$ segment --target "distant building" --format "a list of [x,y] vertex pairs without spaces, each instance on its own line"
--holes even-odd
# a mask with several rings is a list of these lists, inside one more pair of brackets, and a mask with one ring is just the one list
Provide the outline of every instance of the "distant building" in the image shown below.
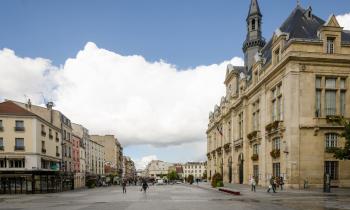
[[136,178],[136,170],[134,162],[132,161],[130,157],[127,156],[123,156],[123,176],[121,176],[125,179],[132,180]]
[[170,167],[174,165],[172,163],[168,163],[160,160],[152,160],[147,166],[145,170],[146,176],[149,177],[157,178],[161,178],[165,176],[167,176],[169,168]]
[[188,162],[184,164],[183,163],[184,178],[186,178],[190,175],[193,175],[194,179],[202,179],[204,174],[205,173],[207,169],[206,168],[206,163],[204,162]]
[[171,166],[169,166],[168,171],[169,172],[167,173],[176,172],[179,177],[179,179],[183,179],[184,175],[183,171],[183,167],[182,164],[181,164],[177,163],[179,164],[175,164]]
[[106,135],[102,136],[98,135],[91,135],[91,139],[96,142],[104,146],[104,154],[105,154],[104,158],[106,162],[105,168],[108,169],[108,174],[116,174],[120,177],[121,177],[122,167],[122,162],[120,157],[122,157],[122,149],[120,144],[114,135]]

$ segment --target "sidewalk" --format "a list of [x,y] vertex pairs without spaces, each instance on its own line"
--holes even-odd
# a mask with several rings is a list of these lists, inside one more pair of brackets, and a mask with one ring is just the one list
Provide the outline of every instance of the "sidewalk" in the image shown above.
[[[226,183],[223,188],[231,190],[236,192],[240,192],[241,196],[254,197],[276,196],[277,197],[290,197],[292,194],[292,197],[298,196],[320,196],[324,197],[329,196],[349,196],[350,198],[350,189],[336,188],[332,188],[331,193],[325,193],[320,189],[306,189],[308,190],[285,189],[281,191],[280,189],[277,189],[276,193],[271,192],[267,194],[267,188],[258,186],[256,188],[256,192],[252,192],[251,190],[251,186],[250,185],[240,184],[232,184]],[[198,184],[193,184],[193,186],[196,186],[205,189],[219,191],[219,189],[217,188],[212,188],[209,182],[202,182],[197,185]]]

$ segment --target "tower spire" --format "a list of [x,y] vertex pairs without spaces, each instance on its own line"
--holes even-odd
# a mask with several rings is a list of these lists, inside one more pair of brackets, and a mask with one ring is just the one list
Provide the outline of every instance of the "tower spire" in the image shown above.
[[245,55],[245,65],[248,71],[250,70],[254,63],[255,62],[254,57],[260,50],[265,44],[265,40],[262,36],[262,32],[261,28],[262,22],[262,15],[259,7],[258,0],[251,0],[247,20],[246,18],[247,24],[247,36],[245,41],[243,44],[243,51]]
[[248,15],[248,19],[251,16],[255,15],[262,16],[261,11],[260,13],[260,8],[257,0],[251,0],[249,11]]

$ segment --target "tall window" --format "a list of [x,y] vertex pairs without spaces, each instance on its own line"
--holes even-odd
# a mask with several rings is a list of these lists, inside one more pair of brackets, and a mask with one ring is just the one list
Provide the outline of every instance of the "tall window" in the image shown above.
[[0,120],[0,130],[2,130],[3,126],[2,120]]
[[336,78],[326,78],[325,89],[326,87],[325,96],[325,111],[326,115],[336,115],[336,91],[337,93],[336,86]]
[[326,134],[325,145],[326,148],[332,148],[337,147],[337,140],[338,134],[334,133],[329,133],[331,134]]
[[256,23],[255,19],[252,19],[252,30],[254,31],[256,28]]
[[253,175],[255,179],[258,179],[259,177],[259,165],[254,165],[253,168]]
[[243,113],[242,111],[239,115],[239,138],[243,138]]
[[340,114],[343,116],[345,116],[346,102],[346,79],[342,78],[340,80]]
[[338,180],[338,161],[325,161],[325,173],[330,175],[331,180]]
[[258,155],[259,153],[259,145],[258,144],[254,144],[253,147],[253,153],[254,155]]
[[333,54],[334,52],[334,44],[335,38],[331,37],[328,37],[327,40],[327,53],[329,54]]
[[6,165],[7,161],[4,159],[0,159],[0,168],[6,168],[7,167],[7,163]]
[[12,168],[24,168],[25,166],[25,160],[23,159],[19,160],[9,160],[9,167]]
[[4,146],[3,139],[4,138],[0,137],[0,150],[4,150]]
[[316,84],[315,82],[316,90],[316,95],[315,110],[316,108],[315,115],[317,117],[321,117],[321,95],[322,91],[321,86],[321,82],[322,78],[320,77],[316,77]]
[[[328,116],[339,115],[346,116],[346,78],[338,77],[339,78],[334,77],[330,78],[318,76],[316,77],[316,81],[315,116],[317,117]],[[321,93],[324,92],[324,94]]]
[[275,63],[277,64],[280,60],[280,49],[279,48],[274,51]]
[[232,141],[231,140],[231,123],[229,120],[228,125],[228,142]]
[[253,104],[253,129],[254,131],[259,130],[260,124],[260,116],[259,101],[258,101],[254,103]]
[[280,163],[273,163],[273,176],[276,177],[280,177]]
[[273,148],[273,149],[278,150],[280,150],[280,138],[275,138],[273,141],[273,146],[272,144]]
[[282,121],[283,119],[283,104],[282,91],[282,87],[280,83],[277,87],[272,90],[272,121]]

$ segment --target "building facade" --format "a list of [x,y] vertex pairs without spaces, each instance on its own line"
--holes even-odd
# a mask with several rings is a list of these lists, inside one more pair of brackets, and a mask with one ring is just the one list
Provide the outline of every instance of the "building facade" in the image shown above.
[[108,169],[108,173],[106,170],[106,173],[111,174],[116,174],[120,177],[121,177],[122,167],[122,156],[122,149],[120,144],[114,135],[103,135],[105,136],[97,135],[91,135],[91,139],[96,142],[104,146],[104,150],[105,158],[104,156],[105,162],[105,168]]
[[173,164],[169,163],[159,160],[152,160],[147,166],[145,170],[146,177],[157,178],[162,178],[167,176],[169,169]]
[[190,175],[193,175],[194,179],[202,179],[204,174],[205,173],[207,169],[206,164],[205,162],[188,162],[184,164],[183,165],[183,174],[184,178],[186,178]]
[[133,161],[130,157],[126,156],[123,156],[123,176],[122,174],[123,179],[132,180],[133,180],[137,177],[135,165]]
[[247,19],[247,37],[243,45],[243,50],[245,54],[245,66],[236,66],[228,65],[224,82],[226,89],[226,95],[222,97],[221,101],[209,115],[209,123],[207,131],[208,178],[212,177],[216,172],[223,175],[224,182],[248,184],[251,177],[255,178],[259,185],[266,186],[271,177],[283,177],[286,187],[301,188],[306,180],[311,187],[323,187],[324,174],[329,174],[332,181],[332,186],[343,187],[350,187],[350,161],[333,159],[332,148],[344,146],[345,139],[340,135],[344,129],[339,119],[343,117],[349,120],[350,116],[350,94],[348,90],[350,83],[350,32],[342,29],[333,15],[326,22],[315,15],[310,7],[305,9],[298,5],[286,20],[275,32],[272,38],[266,43],[261,34],[262,28],[262,17],[257,0],[252,0]]
[[61,143],[60,128],[54,125],[50,122],[30,111],[32,106],[29,100],[26,109],[11,101],[6,101],[0,104],[0,193],[25,193],[48,192],[62,191],[61,180],[59,173],[61,158]]

